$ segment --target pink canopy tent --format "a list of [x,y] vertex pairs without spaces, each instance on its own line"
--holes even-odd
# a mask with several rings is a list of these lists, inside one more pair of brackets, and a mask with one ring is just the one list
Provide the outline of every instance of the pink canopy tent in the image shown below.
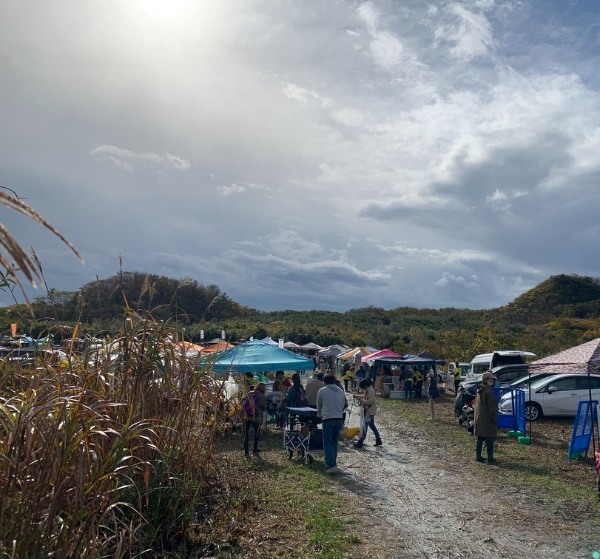
[[388,349],[383,349],[362,357],[360,362],[366,363],[370,365],[377,359],[383,357],[403,358],[402,356]]

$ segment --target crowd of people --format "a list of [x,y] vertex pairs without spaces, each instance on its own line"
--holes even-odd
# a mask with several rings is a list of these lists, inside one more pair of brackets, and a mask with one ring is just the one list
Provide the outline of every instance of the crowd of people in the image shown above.
[[[322,426],[323,450],[327,474],[335,474],[341,471],[337,463],[337,451],[348,406],[347,394],[352,393],[353,400],[358,403],[361,415],[361,425],[360,436],[353,446],[357,449],[362,449],[369,431],[375,436],[375,446],[382,446],[383,442],[375,422],[377,410],[377,397],[374,380],[379,376],[383,379],[390,371],[383,370],[373,374],[363,366],[345,365],[341,373],[341,379],[331,370],[319,363],[319,367],[304,385],[300,373],[295,373],[289,378],[281,371],[276,371],[273,386],[273,394],[279,395],[274,413],[275,417],[275,429],[284,429],[289,419],[288,408],[315,408],[318,421]],[[494,442],[497,435],[497,404],[491,389],[495,381],[493,374],[489,371],[483,375],[482,386],[478,389],[474,407],[474,433],[476,437],[476,461],[494,463]],[[243,400],[243,448],[245,456],[250,456],[250,442],[252,433],[252,454],[260,453],[259,442],[262,419],[268,405],[265,383],[255,380],[253,373],[246,373],[241,377],[245,392]],[[410,369],[401,366],[399,379],[403,384],[406,400],[423,398],[423,385],[425,381],[431,421],[435,419],[435,405],[441,394],[434,370],[415,366]],[[460,369],[456,367],[453,380],[454,389],[457,393],[460,380]],[[484,446],[488,457],[482,457]]]

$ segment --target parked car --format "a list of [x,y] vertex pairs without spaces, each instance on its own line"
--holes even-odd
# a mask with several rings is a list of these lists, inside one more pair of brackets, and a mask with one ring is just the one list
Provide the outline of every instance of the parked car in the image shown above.
[[522,388],[528,390],[529,384],[550,376],[554,376],[557,373],[532,373],[525,376],[517,379],[511,382],[507,386],[514,388]]
[[535,353],[518,350],[499,350],[491,353],[481,354],[473,358],[470,364],[470,368],[465,380],[478,380],[485,371],[490,370],[501,365],[514,365],[525,364],[528,357],[536,357]]
[[[525,418],[535,421],[545,416],[575,416],[578,408],[579,402],[583,400],[589,400],[590,391],[593,400],[600,400],[600,374],[587,375],[567,373],[552,375],[532,382],[530,390],[525,390]],[[502,396],[499,403],[499,413],[512,413],[512,401],[509,394]]]
[[[503,365],[495,367],[491,370],[497,380],[496,385],[505,386],[516,380],[528,379],[529,369],[529,364],[516,364],[514,365]],[[465,387],[465,389],[470,390],[470,387],[474,385],[480,385],[483,373],[480,374],[462,382],[461,385]]]
[[32,368],[35,364],[35,360],[36,350],[32,348],[28,348],[0,347],[0,359],[7,363],[24,368]]

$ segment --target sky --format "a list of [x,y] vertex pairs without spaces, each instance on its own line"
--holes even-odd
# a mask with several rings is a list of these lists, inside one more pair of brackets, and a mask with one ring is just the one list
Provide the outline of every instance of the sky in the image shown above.
[[[48,288],[71,291],[124,269],[214,285],[238,303],[264,311],[292,309],[343,311],[364,306],[489,309],[505,305],[554,274],[600,275],[600,193],[600,3],[595,0],[431,0],[76,0],[0,0],[0,185],[9,188],[59,230],[85,258],[82,264],[62,242],[36,223],[2,206],[0,221],[25,249],[32,246],[41,261]],[[12,303],[7,293],[0,293],[0,304]],[[45,288],[39,286],[30,296],[44,296]]]

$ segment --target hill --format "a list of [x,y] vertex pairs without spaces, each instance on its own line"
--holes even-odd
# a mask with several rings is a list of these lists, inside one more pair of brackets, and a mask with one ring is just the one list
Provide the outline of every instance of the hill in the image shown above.
[[79,335],[106,332],[116,336],[123,326],[126,306],[143,318],[160,322],[180,332],[185,338],[195,342],[220,337],[224,331],[228,340],[269,337],[282,338],[301,344],[313,341],[323,346],[340,343],[350,346],[366,345],[391,348],[402,354],[427,351],[449,360],[468,361],[474,355],[501,348],[527,349],[543,356],[600,336],[600,281],[596,278],[573,275],[560,275],[551,277],[505,306],[490,310],[396,308],[389,310],[371,306],[349,310],[343,313],[317,310],[261,312],[241,305],[232,300],[216,286],[203,286],[191,278],[179,280],[138,272],[126,272],[87,284],[75,293],[52,291],[34,302],[35,319],[22,304],[0,312],[0,330],[8,332],[11,322],[18,322],[21,331],[37,336],[52,333],[57,341],[76,324]]
[[600,314],[600,279],[575,275],[559,275],[551,277],[515,299],[512,303],[498,310],[511,318],[527,324],[543,322],[557,317],[570,318],[598,318]]

